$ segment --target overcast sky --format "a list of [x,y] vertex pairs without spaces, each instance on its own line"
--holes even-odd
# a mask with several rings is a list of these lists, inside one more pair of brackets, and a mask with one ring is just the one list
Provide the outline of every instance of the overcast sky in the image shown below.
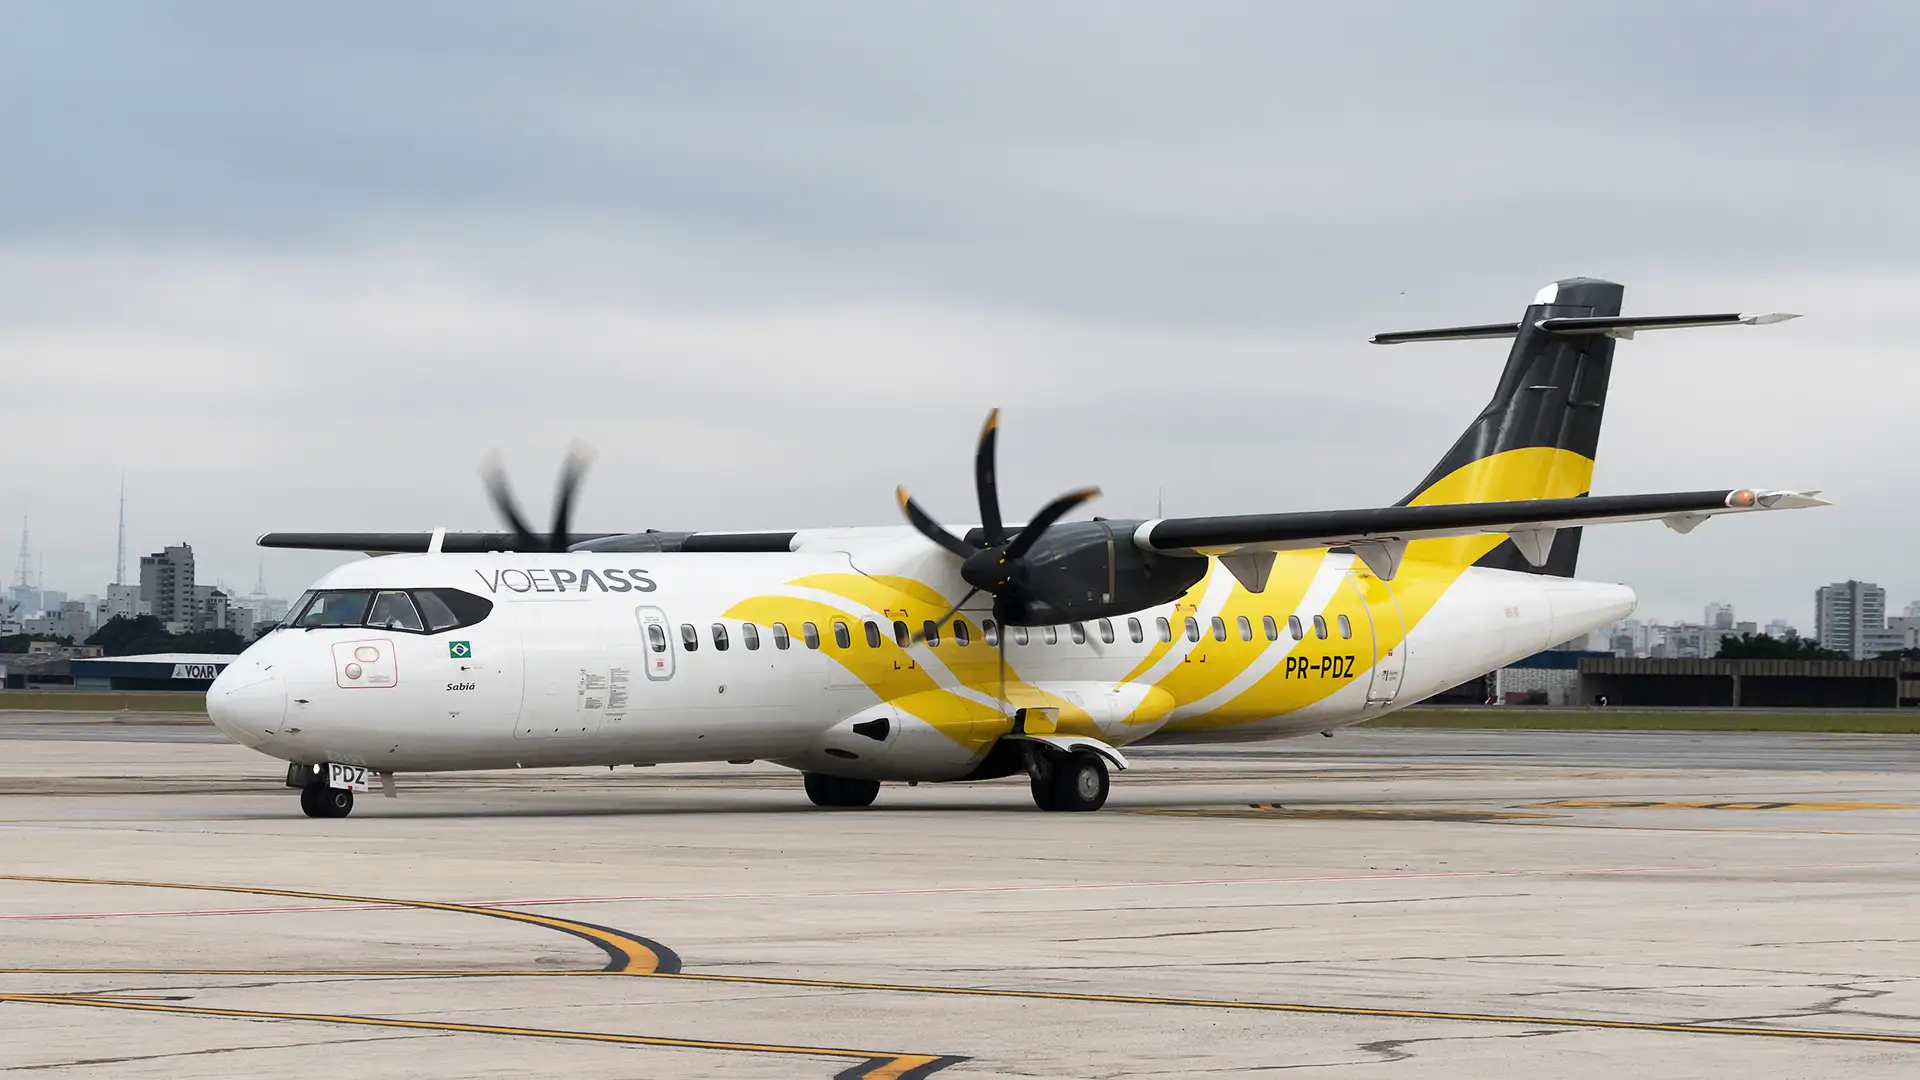
[[[116,484],[127,475],[130,561],[166,543],[191,542],[205,579],[251,588],[264,530],[492,528],[475,468],[496,447],[539,515],[569,439],[598,448],[580,529],[783,527],[897,522],[891,488],[906,481],[938,515],[970,520],[970,444],[988,407],[1006,407],[1000,474],[1010,515],[1082,482],[1105,487],[1104,515],[1195,514],[1383,505],[1406,493],[1483,404],[1502,365],[1502,342],[1374,348],[1376,330],[1513,318],[1541,283],[1581,273],[1624,281],[1630,313],[1787,309],[1807,317],[1781,326],[1651,334],[1619,348],[1595,482],[1601,494],[1754,485],[1826,489],[1835,508],[1711,523],[1685,538],[1651,524],[1589,532],[1580,571],[1637,587],[1644,615],[1697,617],[1708,600],[1810,629],[1813,587],[1853,576],[1886,584],[1897,607],[1919,597],[1920,359],[1911,343],[1920,282],[1920,84],[1910,68],[1920,9],[1879,4],[1075,4],[173,3],[20,1],[0,6],[0,545],[10,580],[20,515],[29,512],[48,587],[99,592],[113,574]],[[268,553],[267,585],[291,596],[339,556]]]

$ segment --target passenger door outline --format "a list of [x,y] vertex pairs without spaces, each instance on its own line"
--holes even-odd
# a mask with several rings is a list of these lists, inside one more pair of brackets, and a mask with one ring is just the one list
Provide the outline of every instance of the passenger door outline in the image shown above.
[[[1368,708],[1390,705],[1396,698],[1403,680],[1406,655],[1406,638],[1403,617],[1390,585],[1372,575],[1357,571],[1348,573],[1348,581],[1362,599],[1372,640],[1373,661],[1370,669],[1366,701]],[[1391,640],[1395,644],[1383,653],[1380,647],[1383,640]]]
[[[646,653],[646,674],[650,681],[668,681],[673,677],[676,668],[675,653],[677,648],[676,637],[673,627],[662,609],[651,606],[640,606],[634,610]],[[655,651],[653,633],[650,628],[657,628],[657,632],[665,642],[665,650]]]

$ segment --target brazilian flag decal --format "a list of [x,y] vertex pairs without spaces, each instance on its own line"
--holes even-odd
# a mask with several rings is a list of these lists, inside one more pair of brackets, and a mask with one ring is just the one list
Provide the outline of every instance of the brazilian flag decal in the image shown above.
[[465,659],[472,657],[471,647],[469,641],[449,641],[449,657],[456,659]]

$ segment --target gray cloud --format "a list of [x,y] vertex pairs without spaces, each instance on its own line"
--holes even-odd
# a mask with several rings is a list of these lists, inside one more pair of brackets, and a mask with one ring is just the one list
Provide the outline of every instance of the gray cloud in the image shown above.
[[[1752,482],[1827,485],[1847,505],[1790,520],[1725,522],[1686,539],[1632,527],[1589,539],[1585,570],[1634,582],[1657,611],[1731,597],[1750,615],[1804,617],[1813,584],[1861,575],[1920,596],[1906,550],[1914,381],[1899,321],[1920,281],[1920,149],[1905,133],[1916,104],[1903,53],[1920,22],[1905,6],[1551,8],[1536,4],[1404,5],[975,6],[340,5],[306,8],[247,5],[10,5],[0,23],[0,349],[9,360],[0,416],[14,452],[34,458],[0,485],[0,516],[31,500],[51,580],[81,591],[111,566],[112,488],[127,467],[140,549],[187,538],[219,574],[251,580],[250,534],[269,528],[396,528],[485,523],[472,464],[500,444],[537,503],[565,440],[581,433],[604,451],[585,510],[592,525],[733,527],[891,520],[890,485],[906,479],[949,515],[965,515],[967,441],[987,405],[1009,406],[1009,499],[1034,504],[1068,483],[1102,482],[1113,514],[1147,512],[1160,485],[1174,513],[1353,505],[1398,497],[1482,403],[1498,365],[1498,347],[1369,348],[1374,329],[1508,316],[1544,280],[1579,272],[1624,279],[1636,310],[1783,306],[1811,317],[1770,331],[1682,334],[1623,346],[1597,483],[1609,491]],[[272,556],[279,589],[296,589],[325,559]]]

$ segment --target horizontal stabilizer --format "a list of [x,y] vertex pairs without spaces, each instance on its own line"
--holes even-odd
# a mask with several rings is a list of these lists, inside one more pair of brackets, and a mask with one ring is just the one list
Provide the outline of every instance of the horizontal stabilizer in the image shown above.
[[1723,313],[1717,314],[1654,316],[1556,317],[1539,320],[1534,324],[1537,328],[1550,333],[1565,335],[1592,334],[1602,333],[1621,338],[1631,338],[1634,333],[1644,330],[1739,325],[1768,325],[1799,317],[1792,313]]
[[1502,323],[1382,333],[1374,335],[1370,343],[1384,345],[1430,341],[1487,339],[1515,337],[1521,328],[1517,322]]
[[[1646,330],[1739,325],[1768,325],[1800,317],[1794,313],[1716,313],[1706,314],[1653,316],[1553,317],[1538,320],[1532,324],[1538,330],[1557,335],[1604,334],[1618,338],[1632,338],[1636,332]],[[1515,337],[1520,331],[1520,323],[1500,323],[1432,329],[1381,333],[1371,337],[1371,343],[1386,345],[1417,342]]]

